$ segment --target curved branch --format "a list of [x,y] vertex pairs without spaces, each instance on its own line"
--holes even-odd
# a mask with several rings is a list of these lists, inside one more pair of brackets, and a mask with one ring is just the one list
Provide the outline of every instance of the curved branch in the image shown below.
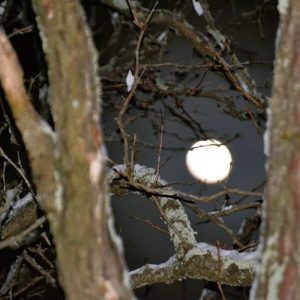
[[[165,9],[156,9],[150,23],[165,26],[174,29],[176,33],[186,39],[194,48],[199,55],[207,58],[220,65],[219,67],[230,84],[249,102],[261,110],[265,109],[267,105],[266,101],[257,92],[253,81],[248,73],[243,68],[239,69],[232,69],[229,63],[220,55],[220,51],[216,50],[212,43],[210,41],[205,35],[198,31],[188,22],[184,18],[178,14]],[[136,18],[141,22],[145,22],[150,12],[150,10],[143,8],[138,4],[131,7],[135,20]],[[100,0],[101,2],[108,5],[114,9],[118,10],[122,13],[129,14],[129,9],[124,7],[123,1]],[[236,56],[230,48],[226,49],[225,45],[221,45],[229,56],[231,61],[235,65],[241,65]],[[220,47],[220,39],[225,41],[225,37],[218,31],[214,29],[210,29],[210,33],[218,43]]]
[[[251,285],[255,273],[256,255],[254,252],[240,253],[235,250],[223,250],[204,243],[197,244],[194,232],[190,224],[190,222],[180,201],[166,196],[156,197],[157,203],[163,216],[168,216],[164,219],[167,223],[170,237],[174,245],[176,255],[172,257],[165,263],[158,265],[146,265],[136,270],[130,272],[133,287],[137,288],[142,286],[160,282],[169,283],[189,277],[190,278],[204,279],[228,285],[245,286]],[[125,191],[117,187],[121,180],[128,180],[142,186],[150,188],[156,185],[158,188],[164,186],[165,191],[174,193],[165,180],[158,178],[154,169],[139,165],[135,165],[131,179],[127,177],[126,169],[124,165],[118,165],[113,167],[108,177],[113,192],[118,193]],[[136,192],[140,193],[142,192],[136,189]]]
[[[40,192],[38,196],[40,201],[46,204],[44,207],[50,211],[55,210],[55,204],[52,200],[55,194],[54,159],[54,147],[56,136],[48,124],[40,118],[38,114],[34,109],[29,97],[26,92],[23,81],[23,72],[15,52],[6,35],[3,30],[0,30],[0,81],[16,123],[22,135],[34,172],[34,177],[46,179],[39,182],[38,188]],[[51,202],[46,200],[51,198]]]
[[[169,234],[173,243],[178,258],[182,259],[190,249],[193,249],[197,243],[194,234],[195,234],[191,226],[188,218],[180,201],[167,197],[163,197],[153,196],[156,203],[164,220],[168,226]],[[167,182],[156,176],[156,172],[154,169],[139,165],[135,165],[133,172],[133,181],[147,187],[151,187],[155,185],[160,186],[166,186]],[[109,180],[111,183],[122,178],[122,176],[126,176],[126,170],[124,165],[116,165],[110,173]]]

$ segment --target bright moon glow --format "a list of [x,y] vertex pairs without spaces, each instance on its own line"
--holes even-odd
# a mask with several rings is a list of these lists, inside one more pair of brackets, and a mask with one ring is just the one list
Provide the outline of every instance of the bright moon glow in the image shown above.
[[186,164],[189,171],[195,178],[207,183],[216,183],[222,181],[227,178],[231,170],[232,161],[232,157],[230,152],[228,148],[219,141],[212,139],[213,140],[199,141],[192,145],[186,156]]

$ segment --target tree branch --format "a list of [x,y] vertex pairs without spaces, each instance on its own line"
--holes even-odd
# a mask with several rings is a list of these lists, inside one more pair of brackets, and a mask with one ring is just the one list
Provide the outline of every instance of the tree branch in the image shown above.
[[224,250],[220,249],[218,255],[218,249],[205,243],[200,243],[195,247],[187,252],[185,258],[181,260],[174,256],[164,263],[156,265],[148,264],[140,268],[130,272],[133,288],[137,288],[156,283],[165,283],[169,284],[175,281],[188,278],[199,279],[203,279],[227,285],[236,286],[249,286],[251,285],[255,275],[255,266],[257,263],[257,252],[248,252],[240,253],[235,250]]
[[[155,196],[157,204],[162,212],[164,220],[167,222],[170,237],[174,245],[176,255],[172,257],[165,263],[158,265],[146,265],[136,270],[130,272],[132,280],[133,287],[137,288],[142,286],[160,282],[169,283],[189,277],[190,278],[204,279],[228,285],[251,285],[255,272],[256,256],[253,252],[241,253],[235,250],[222,250],[204,243],[197,244],[194,232],[190,224],[190,222],[180,201],[176,199],[165,196]],[[156,184],[158,187],[163,186],[167,193],[173,190],[167,186],[167,182],[157,176],[154,169],[139,165],[135,165],[133,172],[133,181],[142,186],[150,188]],[[118,188],[113,186],[119,179],[126,178],[126,169],[125,165],[118,165],[113,167],[109,175],[109,181],[112,186],[112,191],[118,192]]]
[[[176,13],[163,9],[156,9],[155,13],[152,18],[150,23],[153,24],[165,26],[174,29],[176,33],[186,39],[195,49],[197,53],[203,57],[205,57],[220,65],[220,69],[230,84],[250,103],[259,109],[264,110],[267,104],[265,100],[257,92],[253,81],[247,71],[243,69],[232,69],[231,64],[242,66],[241,64],[233,53],[232,49],[224,44],[220,44],[220,41],[226,41],[225,36],[221,34],[218,30],[210,28],[210,34],[212,34],[218,47],[223,46],[225,48],[221,50],[229,54],[230,59],[230,63],[227,63],[225,59],[220,55],[220,51],[216,50],[214,46],[204,34],[198,31],[188,22],[181,16]],[[138,4],[132,5],[132,10],[138,19],[144,22],[149,14],[149,10],[142,7]],[[118,10],[122,13],[129,14],[129,9],[124,7],[121,1],[101,0],[101,2],[106,4],[113,8]]]

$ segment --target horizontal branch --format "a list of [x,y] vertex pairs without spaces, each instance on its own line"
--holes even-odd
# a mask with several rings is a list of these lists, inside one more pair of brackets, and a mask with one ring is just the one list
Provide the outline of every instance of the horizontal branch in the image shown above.
[[[136,180],[128,180],[129,178],[120,176],[118,179],[119,180],[118,185],[112,187],[115,194],[122,194],[126,190],[130,190],[133,192],[141,192],[149,196],[166,197],[181,201],[185,203],[189,203],[193,204],[196,202],[208,203],[213,201],[227,194],[233,194],[245,196],[255,196],[262,197],[262,193],[259,192],[245,191],[238,189],[233,188],[224,190],[210,196],[197,196],[192,194],[179,191],[169,188],[167,183],[161,185],[157,185],[156,187],[141,182]],[[150,170],[155,170],[150,168],[144,167]],[[120,172],[119,175],[123,175]],[[120,181],[123,179],[125,179],[124,181]]]
[[255,273],[255,266],[257,262],[257,252],[240,253],[235,250],[222,250],[204,243],[199,243],[195,248],[191,249],[183,260],[179,260],[174,256],[164,263],[156,265],[148,264],[140,268],[130,272],[131,279],[133,288],[138,288],[147,285],[157,283],[165,283],[169,284],[175,281],[187,278],[202,279],[217,282],[220,284],[235,286],[251,286]]
[[26,239],[31,232],[38,228],[45,223],[46,219],[44,215],[43,217],[35,220],[35,222],[23,231],[15,235],[11,236],[10,236],[2,241],[0,241],[0,250],[6,248],[10,247],[13,248],[17,248],[23,245],[23,241],[26,240]]

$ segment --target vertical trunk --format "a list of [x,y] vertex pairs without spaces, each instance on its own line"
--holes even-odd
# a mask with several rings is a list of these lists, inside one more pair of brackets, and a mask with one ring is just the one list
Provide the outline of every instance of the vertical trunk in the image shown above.
[[109,236],[107,225],[106,206],[107,192],[105,178],[106,173],[102,132],[99,127],[99,115],[100,85],[97,72],[97,57],[83,13],[78,0],[33,0],[34,7],[36,12],[48,64],[49,79],[51,91],[50,102],[55,123],[56,139],[55,144],[56,174],[55,172],[56,186],[55,199],[44,199],[43,206],[49,218],[55,241],[60,278],[68,299],[131,299],[131,293],[123,280],[123,263],[117,248]]
[[281,17],[280,27],[278,31],[279,37],[279,42],[277,51],[273,93],[270,107],[271,113],[269,117],[271,122],[268,169],[268,182],[266,194],[265,215],[262,237],[262,259],[256,281],[255,287],[252,292],[254,299],[300,299],[300,179],[300,59],[300,1],[296,0],[280,1],[278,6]]

